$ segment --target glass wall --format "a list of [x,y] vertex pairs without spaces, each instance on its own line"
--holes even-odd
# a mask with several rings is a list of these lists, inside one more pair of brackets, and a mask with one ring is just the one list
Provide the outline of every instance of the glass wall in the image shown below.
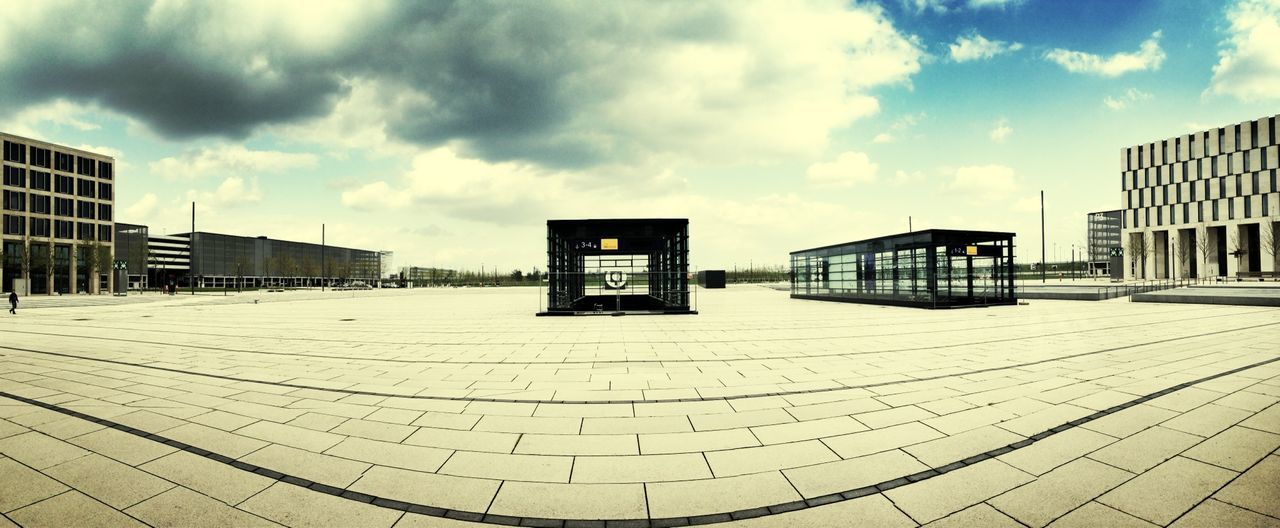
[[928,230],[794,252],[791,256],[793,298],[929,307],[949,307],[1016,303],[1013,285],[1013,233],[940,230]]

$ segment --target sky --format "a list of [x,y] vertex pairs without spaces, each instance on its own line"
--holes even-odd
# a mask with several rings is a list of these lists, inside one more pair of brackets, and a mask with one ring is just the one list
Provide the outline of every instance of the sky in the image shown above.
[[115,156],[117,221],[146,224],[159,234],[189,231],[191,203],[196,202],[198,230],[319,242],[323,223],[328,244],[394,251],[393,265],[496,270],[545,268],[545,224],[551,218],[689,217],[692,267],[710,269],[786,264],[789,251],[908,231],[932,228],[1014,231],[1019,261],[1037,261],[1041,251],[1039,195],[1044,191],[1047,257],[1064,261],[1085,244],[1085,213],[1120,208],[1120,152],[1129,146],[1280,112],[1280,0],[1101,0],[661,1],[426,2],[238,0],[77,2],[52,0],[9,4],[0,23],[0,130]]

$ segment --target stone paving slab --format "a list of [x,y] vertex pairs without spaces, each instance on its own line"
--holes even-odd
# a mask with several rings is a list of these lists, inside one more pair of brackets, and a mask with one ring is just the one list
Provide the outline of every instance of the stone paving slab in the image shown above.
[[433,290],[288,294],[258,304],[214,296],[105,303],[61,303],[0,319],[0,469],[0,519],[21,524],[375,526],[572,525],[566,521],[608,521],[617,525],[735,524],[758,526],[902,525],[1026,525],[1030,526],[1274,524],[1280,522],[1280,455],[1280,310],[1250,307],[1039,301],[1028,306],[946,311],[798,302],[767,288],[737,287],[704,294],[697,317],[536,318],[519,307],[536,304],[534,289]]

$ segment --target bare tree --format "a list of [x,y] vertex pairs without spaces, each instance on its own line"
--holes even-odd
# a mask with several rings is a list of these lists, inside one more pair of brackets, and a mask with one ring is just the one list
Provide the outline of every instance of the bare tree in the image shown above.
[[[1196,249],[1204,265],[1205,269],[1202,271],[1202,275],[1208,277],[1208,272],[1210,260],[1210,256],[1216,255],[1216,245],[1209,242],[1208,228],[1202,225],[1197,235],[1196,242]],[[1221,274],[1221,270],[1217,270],[1217,273]]]
[[1189,270],[1190,268],[1190,262],[1194,253],[1192,248],[1187,244],[1180,240],[1176,246],[1176,253],[1178,260],[1180,271],[1180,275],[1186,276],[1182,278],[1190,278]]
[[1129,238],[1127,251],[1129,252],[1131,263],[1139,264],[1139,268],[1142,278],[1146,278],[1146,264],[1148,256],[1152,253],[1152,248],[1147,239],[1145,232],[1138,232],[1136,237],[1130,236]]
[[1229,237],[1229,254],[1235,257],[1237,262],[1237,270],[1243,268],[1243,259],[1248,253],[1247,247],[1242,243],[1237,233],[1231,233]]
[[1280,229],[1276,228],[1276,223],[1264,219],[1262,223],[1262,227],[1260,239],[1260,244],[1265,253],[1270,254],[1272,258],[1275,269],[1280,268],[1280,255],[1277,254],[1277,249],[1280,249]]

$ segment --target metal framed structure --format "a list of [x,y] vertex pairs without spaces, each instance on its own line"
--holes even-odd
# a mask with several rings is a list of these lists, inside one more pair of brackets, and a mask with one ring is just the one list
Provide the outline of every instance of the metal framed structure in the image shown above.
[[548,270],[546,308],[537,315],[571,315],[601,313],[635,313],[694,314],[688,265],[689,240],[687,219],[586,219],[582,220],[547,220]]
[[1088,275],[1105,276],[1110,274],[1112,258],[1117,253],[1114,249],[1122,247],[1121,234],[1123,221],[1122,216],[1123,210],[1114,210],[1089,213],[1087,217]]
[[792,271],[791,298],[932,308],[945,308],[1017,304],[1014,282],[1014,233],[932,229],[797,251],[790,253]]

